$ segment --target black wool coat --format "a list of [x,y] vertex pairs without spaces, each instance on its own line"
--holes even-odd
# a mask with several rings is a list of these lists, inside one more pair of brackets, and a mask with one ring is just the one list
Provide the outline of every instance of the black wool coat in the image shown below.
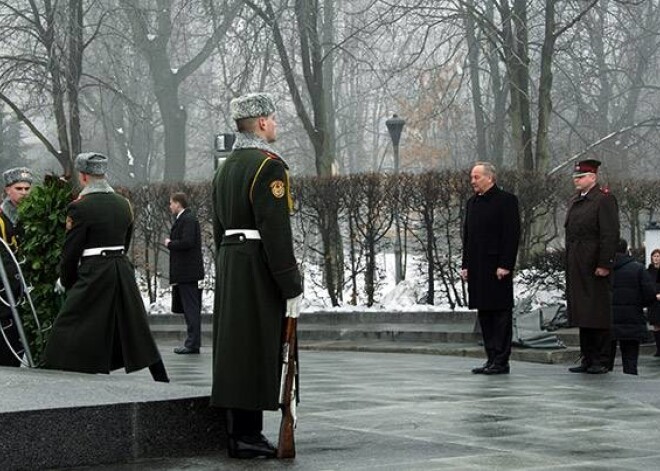
[[[278,156],[259,149],[235,149],[215,175],[213,186],[213,220],[216,249],[216,282],[213,327],[213,379],[211,406],[257,410],[277,410],[280,384],[280,355],[283,324],[287,299],[295,297],[302,292],[301,276],[295,259],[290,221],[289,184],[286,165]],[[261,240],[245,239],[237,235],[224,236],[224,231],[244,229],[259,230]]]
[[[653,325],[660,325],[660,301],[656,300],[648,307],[648,322]],[[652,265],[651,263],[647,269],[649,274],[652,281],[655,283],[656,293],[660,293],[660,271]]]
[[[463,232],[462,267],[468,271],[469,308],[481,310],[501,310],[513,308],[513,271],[515,267],[520,236],[520,221],[518,200],[516,196],[501,189],[495,185],[483,195],[474,195],[467,201]],[[497,267],[510,270],[510,274],[501,280],[496,277]]]
[[170,258],[169,277],[170,283],[190,283],[195,282],[204,278],[204,272],[201,241],[201,230],[198,220],[192,211],[187,207],[176,219],[172,226],[170,233],[170,242],[167,246],[170,252]]
[[617,254],[615,259],[612,303],[613,315],[612,334],[614,339],[626,339],[641,340],[645,338],[647,334],[646,318],[642,309],[654,302],[656,291],[655,284],[642,264],[627,255]]
[[566,273],[567,307],[570,325],[578,327],[601,329],[610,329],[612,320],[612,273],[605,277],[595,276],[596,267],[613,269],[614,258],[619,237],[619,221],[618,208],[615,197],[595,186],[584,197],[577,193],[570,201],[565,222],[566,244]]

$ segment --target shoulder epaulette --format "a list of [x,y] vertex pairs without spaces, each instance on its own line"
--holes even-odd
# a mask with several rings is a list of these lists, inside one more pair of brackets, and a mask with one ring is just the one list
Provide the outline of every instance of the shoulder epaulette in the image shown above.
[[264,153],[269,159],[274,160],[281,160],[277,155],[273,153],[263,149],[260,149],[262,153]]

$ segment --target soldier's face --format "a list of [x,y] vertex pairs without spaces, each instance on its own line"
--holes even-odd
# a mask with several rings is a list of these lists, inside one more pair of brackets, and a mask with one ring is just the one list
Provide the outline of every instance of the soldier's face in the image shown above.
[[471,181],[471,185],[476,194],[482,194],[489,190],[494,184],[492,175],[487,175],[483,166],[481,165],[476,165],[472,170],[470,175]]
[[23,198],[28,194],[31,188],[31,184],[24,182],[18,182],[5,188],[5,192],[10,200],[14,205],[18,205]]
[[576,190],[583,192],[588,190],[595,185],[596,181],[596,174],[592,173],[588,173],[580,176],[573,177],[573,179]]
[[268,115],[270,116],[260,118],[260,125],[263,131],[263,136],[268,143],[276,141],[277,135],[277,125],[274,114]]

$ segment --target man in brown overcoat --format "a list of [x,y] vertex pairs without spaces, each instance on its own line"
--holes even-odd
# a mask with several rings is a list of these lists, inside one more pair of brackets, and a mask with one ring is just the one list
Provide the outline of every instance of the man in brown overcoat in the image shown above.
[[566,287],[567,307],[570,325],[579,327],[581,356],[581,365],[570,368],[570,372],[597,374],[606,373],[610,347],[611,347],[610,332],[612,320],[612,272],[619,234],[619,219],[617,202],[608,190],[599,187],[597,173],[600,161],[589,159],[577,163],[574,168],[573,179],[577,192],[570,200],[565,221],[566,241]]

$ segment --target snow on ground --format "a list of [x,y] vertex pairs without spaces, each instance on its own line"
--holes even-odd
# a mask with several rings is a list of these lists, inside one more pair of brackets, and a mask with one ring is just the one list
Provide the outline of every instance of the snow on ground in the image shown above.
[[[326,289],[322,286],[323,272],[317,265],[307,264],[303,267],[305,293],[301,309],[306,313],[317,312],[353,312],[376,311],[409,312],[447,311],[453,309],[440,291],[441,283],[436,283],[435,305],[424,304],[418,301],[423,300],[427,289],[424,277],[420,275],[422,266],[416,257],[409,257],[406,269],[406,279],[397,285],[394,280],[394,254],[385,254],[378,257],[378,272],[375,281],[377,285],[374,306],[368,307],[364,287],[364,278],[360,275],[357,280],[357,305],[350,304],[352,293],[351,284],[347,281],[341,306],[333,307]],[[514,282],[514,294],[516,302],[532,297],[532,308],[563,303],[563,292],[557,289],[542,289],[524,284],[520,279],[527,278],[518,274]],[[168,284],[156,287],[157,298],[154,303],[150,303],[145,288],[143,288],[143,298],[147,311],[151,314],[169,314],[171,305],[171,288]],[[207,279],[203,293],[202,312],[212,312],[214,294],[211,281]],[[455,306],[454,311],[466,311],[467,307]],[[458,292],[463,292],[460,281],[456,287]],[[145,287],[141,279],[140,286]]]

